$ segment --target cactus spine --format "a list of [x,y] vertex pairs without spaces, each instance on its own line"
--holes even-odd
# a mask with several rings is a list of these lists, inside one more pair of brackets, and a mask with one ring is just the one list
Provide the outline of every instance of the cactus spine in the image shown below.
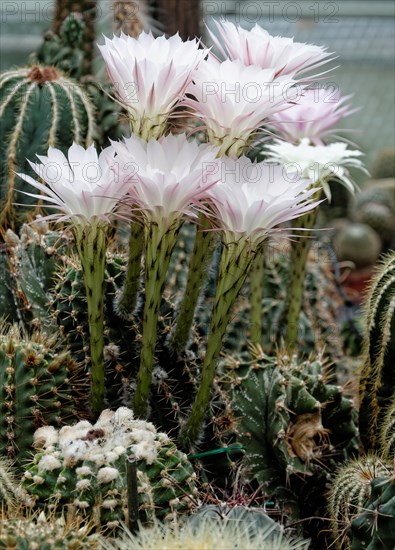
[[[31,191],[28,184],[20,182],[16,185],[17,172],[34,175],[26,159],[34,160],[36,154],[46,154],[48,146],[57,147],[64,151],[74,142],[88,146],[92,139],[93,117],[91,104],[79,86],[53,67],[34,66],[5,72],[0,75],[0,116],[1,120],[0,151],[0,225],[3,229],[11,228],[15,230],[28,218],[32,219],[37,211],[31,208],[37,200],[16,191]],[[14,202],[24,203],[15,210]]]
[[10,510],[15,506],[17,490],[17,486],[11,464],[8,460],[0,457],[0,509],[4,507],[9,510]]
[[365,448],[377,448],[379,428],[382,424],[385,413],[393,398],[395,382],[395,373],[394,369],[395,359],[395,252],[391,252],[385,258],[377,270],[372,282],[366,305],[366,333],[364,343],[364,359],[361,372],[360,383],[360,428]]

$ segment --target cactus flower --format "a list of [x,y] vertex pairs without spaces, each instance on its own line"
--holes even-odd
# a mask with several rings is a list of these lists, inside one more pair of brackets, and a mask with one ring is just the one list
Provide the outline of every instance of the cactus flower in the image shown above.
[[99,47],[118,98],[128,111],[130,119],[132,132],[149,141],[150,137],[158,138],[164,133],[167,120],[183,95],[191,79],[191,73],[207,54],[207,50],[199,48],[199,43],[196,39],[185,41],[181,39],[178,33],[168,38],[161,36],[156,38],[150,33],[142,32],[137,39],[122,33],[120,37],[115,36],[111,39],[105,38],[105,44]]
[[295,83],[293,79],[287,76],[276,77],[275,70],[271,68],[265,69],[255,66],[245,66],[239,61],[227,60],[221,63],[212,56],[203,61],[193,75],[193,81],[188,88],[189,97],[182,102],[184,106],[191,110],[192,114],[204,122],[210,142],[216,146],[220,146],[219,156],[237,157],[242,155],[265,120],[276,112],[290,107],[290,102],[294,99],[298,92],[292,87]]
[[337,89],[334,93],[324,88],[316,88],[312,89],[306,89],[290,108],[274,114],[270,118],[269,123],[271,127],[277,131],[283,139],[290,142],[297,143],[303,138],[307,138],[315,145],[322,145],[324,137],[333,132],[333,127],[342,119],[354,113],[357,109],[351,109],[350,105],[346,104],[351,95],[341,97],[340,93]]
[[31,167],[47,185],[36,181],[28,175],[17,174],[23,179],[37,189],[41,194],[25,193],[40,200],[59,211],[45,218],[60,221],[69,221],[73,226],[76,245],[82,266],[87,300],[89,324],[92,390],[91,403],[93,412],[99,414],[104,407],[105,377],[103,360],[104,338],[104,324],[103,293],[107,229],[112,215],[120,199],[126,195],[130,187],[130,176],[119,177],[118,171],[114,169],[115,153],[111,146],[98,155],[93,145],[86,149],[74,143],[69,149],[67,158],[59,149],[50,147],[46,156],[37,156],[41,163],[30,162]]
[[319,202],[311,198],[315,192],[310,180],[297,178],[290,184],[289,175],[282,167],[263,163],[254,163],[245,156],[237,160],[223,159],[221,166],[221,179],[209,192],[209,201],[213,214],[213,223],[221,232],[223,245],[214,303],[211,319],[207,347],[202,366],[200,383],[190,415],[180,434],[180,442],[186,449],[197,441],[210,399],[212,384],[215,376],[217,361],[221,350],[223,337],[231,315],[233,305],[242,287],[256,255],[260,251],[262,243],[277,229],[278,224],[291,220],[315,208]]
[[275,76],[288,75],[294,76],[299,75],[306,71],[317,67],[331,60],[325,47],[315,45],[296,42],[291,38],[278,36],[272,36],[264,29],[257,24],[250,30],[244,29],[240,26],[228,21],[222,20],[220,22],[214,21],[219,33],[219,39],[209,30],[212,39],[223,56],[232,60],[236,60],[247,66],[254,65],[265,69],[269,68],[274,69]]

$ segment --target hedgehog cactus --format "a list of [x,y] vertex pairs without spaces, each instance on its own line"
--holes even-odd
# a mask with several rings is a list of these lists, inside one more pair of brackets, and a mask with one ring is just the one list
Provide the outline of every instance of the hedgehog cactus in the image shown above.
[[79,399],[79,390],[84,395],[84,382],[79,380],[78,369],[68,353],[56,354],[53,342],[48,341],[48,336],[37,334],[29,340],[25,340],[15,328],[7,328],[0,336],[0,453],[15,461],[19,467],[29,457],[34,432],[38,427],[49,424],[60,426],[76,418],[77,410],[81,414]]
[[132,453],[137,461],[137,472],[140,520],[165,519],[174,519],[176,515],[186,513],[193,508],[194,496],[197,492],[195,481],[196,475],[186,456],[180,452],[166,434],[158,432],[151,423],[134,419],[132,410],[122,407],[115,412],[105,409],[94,426],[86,421],[62,428],[58,433],[51,425],[37,430],[34,436],[34,446],[38,451],[32,463],[25,471],[23,485],[26,501],[38,505],[53,506],[57,509],[63,506],[71,507],[97,524],[110,528],[117,528],[124,519],[127,505],[126,470],[126,457]]
[[290,477],[295,476],[305,478],[315,472],[316,466],[325,463],[327,466],[337,460],[343,460],[348,454],[355,452],[355,438],[357,431],[355,424],[355,412],[351,400],[345,397],[341,387],[331,384],[325,374],[325,366],[320,358],[299,362],[295,358],[289,359],[286,355],[270,358],[256,349],[249,360],[230,358],[224,363],[224,374],[228,376],[228,381],[233,400],[233,409],[239,421],[237,429],[239,433],[237,440],[247,448],[246,456],[247,478],[252,479],[276,492],[278,488],[285,487]]
[[[64,150],[74,142],[88,145],[92,142],[93,122],[92,107],[87,97],[79,86],[55,68],[35,65],[31,67],[7,71],[0,75],[0,110],[1,124],[0,157],[0,226],[4,229],[17,229],[24,220],[34,218],[36,210],[32,207],[37,200],[16,191],[31,191],[31,186],[17,179],[16,172],[33,175],[26,159],[34,159],[36,154],[46,154],[49,145]],[[20,203],[17,210],[14,203]]]
[[372,281],[366,304],[366,333],[364,343],[364,358],[361,372],[360,385],[360,429],[365,447],[373,449],[377,447],[379,428],[383,422],[387,407],[391,404],[394,395],[395,375],[395,252],[391,252],[385,258],[378,269]]

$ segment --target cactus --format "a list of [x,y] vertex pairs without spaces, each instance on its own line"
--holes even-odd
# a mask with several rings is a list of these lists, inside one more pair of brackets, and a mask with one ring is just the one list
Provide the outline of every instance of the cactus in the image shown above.
[[369,226],[377,232],[383,242],[391,242],[395,232],[395,213],[386,205],[373,202],[359,207],[354,216],[355,221]]
[[[362,458],[352,461],[341,468],[334,479],[330,490],[328,510],[332,521],[333,535],[337,548],[341,549],[349,547],[348,537],[350,528],[359,531],[362,526],[362,531],[366,530],[369,520],[373,514],[365,509],[368,503],[377,500],[377,491],[372,489],[379,480],[379,486],[383,477],[391,480],[391,466],[375,455],[368,455]],[[363,548],[368,548],[368,545],[356,546],[352,545],[352,549]],[[387,524],[389,517],[385,517],[383,523]],[[380,504],[376,502],[374,507],[378,508]],[[379,548],[380,546],[369,546],[369,548]],[[387,536],[392,531],[389,529]]]
[[339,261],[351,261],[355,264],[355,268],[359,269],[373,266],[379,257],[382,247],[381,239],[374,229],[367,224],[357,223],[353,223],[339,230],[334,239],[333,247]]
[[[227,550],[231,549],[258,550],[266,549],[275,550],[307,550],[309,546],[309,541],[293,538],[285,534],[282,528],[261,511],[250,514],[255,516],[252,521],[248,521],[250,511],[243,508],[241,513],[231,513],[241,511],[236,508],[229,514],[221,514],[217,511],[213,511],[213,515],[209,517],[205,516],[196,523],[197,514],[193,514],[188,522],[173,526],[156,522],[151,528],[143,528],[138,534],[133,536],[128,530],[124,530],[115,542],[102,541],[108,550],[160,550],[166,548],[173,550],[195,550],[208,549]],[[262,524],[256,519],[265,519]]]
[[350,549],[355,550],[389,548],[395,548],[395,470],[388,477],[377,477],[371,481],[371,487],[369,499],[364,503],[363,509],[351,520],[351,531],[352,543]]
[[[300,356],[322,351],[333,360],[342,357],[342,338],[339,331],[336,315],[337,308],[340,304],[340,297],[337,290],[334,277],[330,270],[330,262],[324,252],[318,251],[307,261],[302,307],[298,325],[298,352]],[[262,324],[263,349],[266,354],[272,354],[285,336],[286,322],[286,296],[288,284],[289,262],[289,255],[284,252],[278,253],[269,248],[265,260],[263,297],[261,310]],[[224,353],[235,354],[248,350],[250,338],[250,310],[251,306],[247,284],[235,304],[232,318],[225,334],[223,342]],[[209,318],[209,302],[211,297],[207,296],[205,302],[198,308],[195,320],[200,334],[203,338],[207,333]]]
[[338,460],[342,460],[356,451],[356,413],[351,400],[345,397],[341,388],[331,383],[327,378],[325,365],[320,357],[301,362],[279,354],[277,358],[269,358],[257,347],[247,361],[243,354],[240,359],[229,357],[224,364],[224,376],[231,392],[235,417],[239,419],[237,428],[238,434],[237,440],[246,447],[245,466],[247,479],[254,480],[268,489],[268,494],[279,495],[284,487],[296,477],[306,481],[314,472],[315,476],[324,467],[328,472]]
[[82,414],[80,398],[85,393],[84,381],[80,380],[78,367],[67,353],[56,354],[55,342],[49,340],[47,335],[37,333],[28,340],[24,339],[17,328],[7,326],[2,329],[0,337],[0,454],[14,460],[19,468],[30,454],[34,431],[39,427],[50,423],[60,426],[76,418],[77,413]]
[[380,438],[379,443],[381,452],[386,459],[391,460],[391,458],[395,457],[395,396],[394,394],[392,401],[388,406],[385,413],[381,426],[380,433]]
[[32,516],[31,518],[15,517],[0,520],[0,549],[27,550],[86,550],[99,548],[96,535],[88,536],[89,528],[86,526],[79,526],[78,522],[69,524],[62,518],[58,518],[46,517],[42,511],[38,516]]
[[366,449],[376,449],[379,429],[382,424],[387,407],[391,404],[394,395],[395,377],[394,365],[395,361],[395,252],[390,252],[376,269],[366,301],[366,332],[364,342],[363,360],[360,377],[360,426],[361,434]]
[[177,515],[186,513],[193,508],[197,491],[195,483],[196,475],[186,456],[180,452],[166,434],[158,432],[151,423],[134,419],[132,411],[123,407],[114,412],[105,409],[94,426],[86,421],[62,428],[58,433],[51,425],[37,430],[34,436],[34,445],[37,451],[32,464],[25,470],[23,484],[26,501],[37,505],[59,508],[66,506],[89,518],[95,523],[110,528],[117,528],[124,519],[127,505],[126,470],[126,457],[131,453],[136,457],[140,518],[143,522],[156,517],[160,519],[174,519]]
[[61,262],[63,255],[69,249],[69,241],[66,235],[50,230],[45,222],[38,220],[33,224],[22,226],[19,236],[9,229],[4,236],[5,242],[0,258],[4,280],[4,286],[0,294],[0,317],[6,318],[7,322],[19,322],[26,334],[43,327],[48,332],[56,330],[53,325],[49,310],[50,290],[54,284],[54,275],[57,264]]
[[[32,207],[38,200],[16,191],[31,191],[30,186],[17,178],[17,172],[34,175],[27,159],[34,161],[36,154],[46,154],[48,146],[57,147],[64,151],[74,142],[88,146],[92,141],[93,123],[92,106],[86,95],[80,87],[55,68],[35,65],[37,66],[7,71],[0,75],[0,111],[1,123],[0,156],[0,225],[3,230],[10,228],[17,231],[22,222],[33,218],[38,211]],[[19,203],[19,208],[15,208],[14,203]]]
[[10,510],[14,508],[16,501],[17,489],[17,485],[14,472],[12,468],[12,463],[6,459],[0,457],[0,509],[3,508]]
[[378,179],[391,178],[395,177],[395,149],[383,149],[379,154],[376,159],[372,172],[372,177]]

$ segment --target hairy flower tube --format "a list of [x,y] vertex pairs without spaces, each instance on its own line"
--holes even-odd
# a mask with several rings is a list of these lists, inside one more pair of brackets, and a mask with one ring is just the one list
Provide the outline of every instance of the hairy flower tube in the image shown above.
[[267,238],[280,230],[277,225],[292,220],[315,208],[318,202],[311,199],[315,192],[309,180],[298,178],[291,186],[287,174],[283,167],[264,163],[254,163],[244,156],[236,161],[225,157],[219,166],[221,173],[221,179],[209,192],[209,202],[212,213],[213,224],[218,228],[222,238],[222,251],[215,299],[212,313],[207,347],[203,362],[200,383],[190,415],[180,434],[180,442],[186,449],[197,441],[210,399],[212,385],[225,331],[230,318],[232,307],[245,280],[254,258]]
[[341,97],[339,90],[332,91],[323,87],[324,88],[305,89],[302,94],[289,109],[273,114],[268,121],[269,126],[277,131],[283,139],[292,143],[296,143],[305,138],[309,139],[313,145],[323,145],[323,139],[334,132],[333,128],[339,121],[355,112],[358,109],[353,109],[346,103],[351,97],[351,95]]
[[181,39],[178,33],[168,38],[161,36],[156,38],[150,33],[143,32],[136,38],[123,34],[119,37],[115,36],[111,39],[105,38],[105,44],[99,47],[118,98],[128,111],[130,119],[131,129],[133,133],[147,140],[160,137],[164,133],[168,119],[184,94],[187,87],[191,80],[191,73],[207,54],[207,50],[199,49],[199,43],[196,39],[185,41]]
[[291,38],[271,35],[257,23],[250,31],[224,19],[220,21],[214,21],[219,34],[219,38],[209,30],[210,36],[224,58],[239,61],[245,65],[255,65],[265,69],[270,68],[275,69],[275,75],[300,75],[308,70],[315,68],[330,60],[330,55],[324,47],[315,45],[296,42]]
[[120,164],[135,163],[137,169],[131,193],[131,202],[139,207],[145,227],[145,287],[142,344],[139,370],[132,409],[139,416],[145,416],[147,412],[156,341],[158,316],[166,275],[180,225],[185,218],[193,219],[198,217],[197,212],[201,207],[199,202],[206,197],[209,189],[219,180],[220,176],[218,168],[217,149],[209,145],[199,145],[195,142],[188,141],[185,134],[174,135],[170,134],[157,140],[153,139],[147,142],[134,136],[113,144]]
[[265,120],[276,112],[290,107],[290,102],[296,97],[298,90],[293,88],[294,80],[288,76],[280,76],[276,78],[275,69],[262,69],[256,66],[245,66],[239,61],[228,60],[220,62],[210,55],[207,60],[203,61],[193,75],[193,80],[187,90],[190,96],[181,103],[190,110],[192,114],[204,123],[210,143],[220,147],[219,156],[240,157],[248,147]]
[[26,193],[59,211],[46,217],[58,221],[67,221],[72,224],[75,236],[76,245],[82,266],[88,306],[92,387],[91,404],[94,413],[100,413],[104,406],[105,377],[103,361],[103,326],[104,322],[103,295],[106,243],[106,235],[111,216],[121,198],[126,195],[130,187],[129,177],[120,178],[113,166],[115,162],[115,152],[110,146],[99,155],[93,145],[85,149],[81,145],[74,144],[69,148],[67,157],[58,149],[50,147],[46,156],[38,156],[40,163],[28,162],[45,185],[24,174],[17,174],[23,179],[37,189],[42,194]]
[[[329,180],[336,180],[343,185],[353,194],[355,186],[349,176],[347,167],[354,167],[364,170],[363,163],[357,158],[363,155],[360,151],[348,150],[346,143],[336,143],[313,146],[307,138],[303,138],[298,145],[279,141],[266,147],[270,161],[276,161],[285,165],[288,169],[297,170],[301,176],[310,178],[316,188],[316,198],[320,197],[321,185],[329,201],[331,198]],[[290,264],[290,282],[287,295],[287,308],[288,314],[286,340],[288,350],[291,354],[296,345],[303,290],[304,279],[306,264],[311,242],[312,230],[315,224],[318,211],[318,207],[298,219],[296,225],[301,231],[298,238],[292,242]]]

